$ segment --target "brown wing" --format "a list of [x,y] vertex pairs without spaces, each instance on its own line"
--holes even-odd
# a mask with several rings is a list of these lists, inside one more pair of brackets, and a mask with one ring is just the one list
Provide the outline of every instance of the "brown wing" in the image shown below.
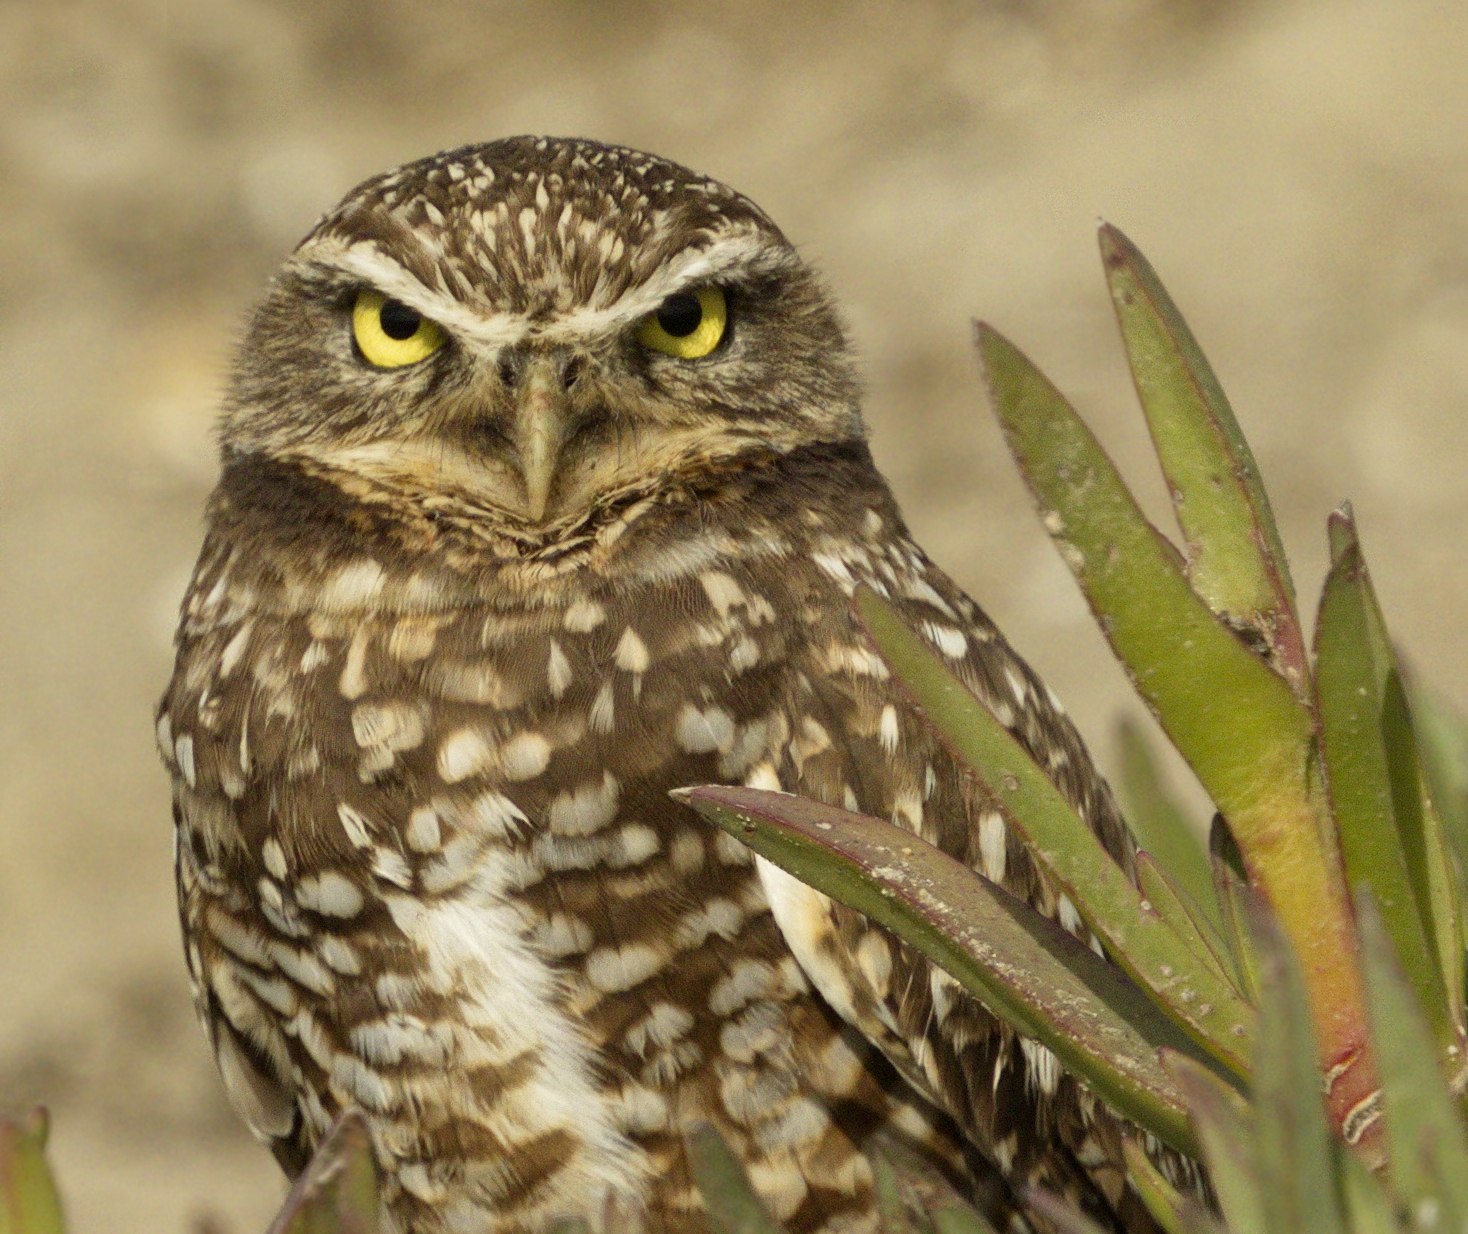
[[[912,712],[865,641],[845,598],[862,581],[888,597],[1045,768],[1116,859],[1130,869],[1134,849],[1107,787],[1055,698],[1003,639],[982,611],[930,562],[879,507],[866,513],[863,538],[818,538],[813,558],[834,594],[811,596],[806,617],[812,631],[794,735],[776,778],[784,789],[896,821],[1026,900],[1082,937],[1088,937],[1072,904],[1041,874],[980,784],[961,770]],[[921,956],[857,915],[765,867],[764,878],[784,934],[817,988],[921,1089],[948,1111],[1013,1184],[1037,1183],[1072,1197],[1092,1214],[1131,1231],[1154,1228],[1133,1195],[1124,1192],[1119,1122],[1067,1074],[1045,1047],[1017,1037]]]

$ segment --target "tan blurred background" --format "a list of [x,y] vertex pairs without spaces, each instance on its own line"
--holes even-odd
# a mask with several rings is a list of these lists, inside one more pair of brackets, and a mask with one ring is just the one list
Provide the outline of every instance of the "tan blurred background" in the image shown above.
[[1093,244],[1097,218],[1115,221],[1149,252],[1212,355],[1262,463],[1306,597],[1319,588],[1325,513],[1352,497],[1390,620],[1413,660],[1461,702],[1468,699],[1468,565],[1462,552],[1468,505],[1468,6],[1400,0],[1091,0],[818,4],[476,3],[0,0],[0,1109],[46,1101],[77,1232],[170,1232],[211,1211],[239,1234],[261,1230],[283,1191],[275,1169],[227,1113],[188,1004],[174,918],[166,784],[153,756],[151,708],[168,672],[173,611],[198,544],[201,503],[212,479],[211,412],[232,337],[275,263],[331,201],[368,173],[437,148],[522,131],[582,134],[648,147],[726,179],[756,197],[831,277],[865,356],[876,451],[927,547],[979,596],[1075,710],[1105,757],[1127,693],[1032,513],[982,406],[968,346],[970,316],[988,317],[1023,345],[1083,407],[1162,518],[1166,513],[1120,358]]

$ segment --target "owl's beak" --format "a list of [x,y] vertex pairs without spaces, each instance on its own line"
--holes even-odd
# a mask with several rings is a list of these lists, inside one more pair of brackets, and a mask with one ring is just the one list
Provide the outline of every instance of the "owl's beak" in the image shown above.
[[516,411],[516,432],[520,469],[525,491],[526,511],[532,521],[542,522],[550,503],[550,496],[566,434],[568,407],[559,365],[553,357],[535,358],[527,364],[521,379]]

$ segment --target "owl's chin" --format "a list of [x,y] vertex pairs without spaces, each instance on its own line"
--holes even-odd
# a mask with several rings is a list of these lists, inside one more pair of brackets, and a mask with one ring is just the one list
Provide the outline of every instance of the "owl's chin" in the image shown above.
[[514,450],[501,439],[466,445],[436,437],[394,438],[365,443],[323,443],[286,452],[308,464],[399,495],[404,509],[426,510],[455,522],[489,524],[496,531],[527,542],[549,542],[595,530],[597,524],[615,520],[626,507],[640,501],[681,494],[693,498],[701,487],[718,484],[730,469],[745,470],[786,451],[767,441],[732,434],[717,438],[674,430],[623,439],[610,447],[605,441],[574,442],[564,451],[541,503],[529,496]]

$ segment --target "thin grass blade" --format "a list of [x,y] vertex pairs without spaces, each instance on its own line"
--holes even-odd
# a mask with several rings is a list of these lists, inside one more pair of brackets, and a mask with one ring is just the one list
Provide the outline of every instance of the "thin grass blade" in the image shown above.
[[1196,1135],[1220,1206],[1230,1230],[1243,1234],[1267,1231],[1262,1179],[1255,1149],[1256,1130],[1251,1110],[1237,1092],[1189,1058],[1167,1055],[1163,1061],[1185,1096]]
[[1108,1234],[1103,1229],[1064,1200],[1050,1192],[1039,1188],[1031,1188],[1025,1195],[1026,1208],[1037,1214],[1059,1234]]
[[1342,1153],[1342,1198],[1351,1234],[1400,1234],[1405,1228],[1398,1218],[1395,1205],[1381,1178],[1371,1172],[1355,1153]]
[[920,1234],[912,1219],[910,1204],[905,1201],[898,1173],[891,1159],[879,1149],[867,1153],[873,1170],[874,1184],[881,1220],[881,1234]]
[[1412,712],[1418,723],[1421,750],[1435,802],[1459,870],[1468,873],[1468,719],[1437,692],[1419,682],[1409,688]]
[[1258,962],[1248,924],[1251,900],[1256,897],[1248,885],[1241,856],[1224,819],[1218,814],[1210,827],[1209,844],[1215,894],[1224,923],[1222,934],[1231,961],[1230,968],[1237,975],[1241,992],[1250,1005],[1258,1006]]
[[974,1210],[962,1207],[946,1207],[933,1212],[932,1217],[935,1234],[997,1234],[993,1226]]

